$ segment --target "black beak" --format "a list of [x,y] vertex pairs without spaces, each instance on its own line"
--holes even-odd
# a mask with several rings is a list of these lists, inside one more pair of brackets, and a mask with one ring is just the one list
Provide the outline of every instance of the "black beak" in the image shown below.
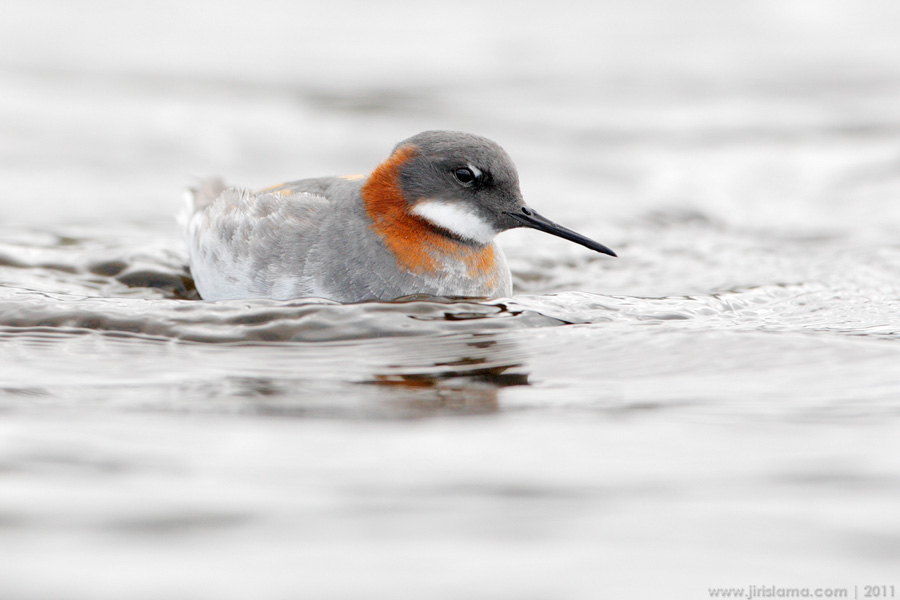
[[613,257],[617,257],[616,253],[607,247],[601,244],[553,222],[543,217],[528,207],[522,207],[519,212],[507,212],[506,214],[526,227],[533,228],[565,239],[581,245],[593,250]]

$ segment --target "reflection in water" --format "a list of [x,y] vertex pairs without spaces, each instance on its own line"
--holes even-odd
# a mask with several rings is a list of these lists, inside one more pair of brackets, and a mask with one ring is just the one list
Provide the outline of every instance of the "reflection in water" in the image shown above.
[[[414,343],[410,340],[399,341],[390,348],[361,346],[352,364],[337,376],[343,381],[328,381],[334,374],[318,372],[315,364],[305,358],[307,347],[283,348],[286,353],[296,355],[291,363],[278,365],[269,360],[269,368],[282,376],[229,375],[221,379],[196,383],[191,395],[205,398],[220,410],[234,409],[259,414],[295,417],[322,417],[400,419],[447,415],[479,414],[499,411],[501,407],[499,396],[501,390],[508,387],[529,385],[529,375],[524,370],[524,353],[513,340],[492,336],[471,336],[465,335]],[[334,363],[328,349],[322,349],[319,356],[327,364]],[[347,348],[336,348],[337,355],[346,356]],[[293,377],[285,377],[287,370]]]
[[498,364],[497,358],[518,355],[515,343],[511,340],[499,340],[494,336],[478,336],[473,339],[454,340],[457,344],[445,344],[442,348],[447,358],[427,365],[413,367],[397,364],[391,365],[383,372],[375,374],[373,379],[364,383],[380,386],[388,393],[388,402],[411,416],[423,416],[433,414],[467,414],[499,411],[498,391],[506,387],[528,385],[528,374],[523,372],[521,363]]

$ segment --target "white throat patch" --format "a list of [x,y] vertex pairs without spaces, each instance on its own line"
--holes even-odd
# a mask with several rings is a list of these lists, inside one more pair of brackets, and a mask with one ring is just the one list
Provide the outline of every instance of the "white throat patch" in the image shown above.
[[488,244],[499,233],[474,212],[452,203],[435,200],[422,200],[412,209],[412,213],[421,217],[438,227],[446,230],[462,238],[469,239],[481,244]]

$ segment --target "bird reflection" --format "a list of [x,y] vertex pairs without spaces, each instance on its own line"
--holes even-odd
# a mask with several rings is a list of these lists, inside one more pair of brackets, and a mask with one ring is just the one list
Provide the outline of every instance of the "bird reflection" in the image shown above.
[[496,412],[500,410],[499,392],[502,388],[529,384],[528,376],[521,361],[504,361],[503,357],[517,356],[516,345],[507,339],[502,342],[492,335],[481,335],[442,344],[441,349],[442,360],[435,360],[429,364],[392,364],[365,383],[377,386],[383,390],[382,401],[406,416],[424,416],[446,414],[472,414]]
[[423,340],[419,338],[393,339],[380,351],[367,354],[341,372],[298,373],[291,376],[266,377],[234,375],[212,382],[205,380],[194,390],[199,406],[221,410],[227,407],[273,416],[288,417],[371,419],[402,419],[435,416],[495,413],[502,409],[501,390],[507,387],[529,385],[524,356],[509,334],[503,333],[454,335]]

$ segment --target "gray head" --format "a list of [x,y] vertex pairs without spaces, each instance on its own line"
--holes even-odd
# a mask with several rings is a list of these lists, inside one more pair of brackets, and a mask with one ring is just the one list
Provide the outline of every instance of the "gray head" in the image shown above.
[[488,244],[497,233],[516,227],[530,227],[558,236],[611,256],[616,256],[614,252],[602,245],[546,219],[527,206],[521,194],[517,170],[508,154],[492,140],[472,134],[452,131],[426,131],[405,140],[395,147],[392,157],[398,167],[397,180],[407,202],[409,212],[421,218],[451,237],[478,245]]

